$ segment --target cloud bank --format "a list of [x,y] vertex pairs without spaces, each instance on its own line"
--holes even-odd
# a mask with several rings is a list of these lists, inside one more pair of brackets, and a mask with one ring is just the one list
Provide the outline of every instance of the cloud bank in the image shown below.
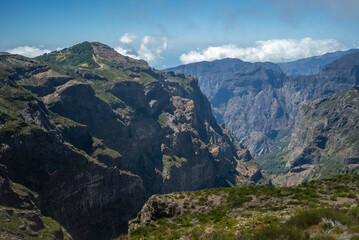
[[253,47],[242,48],[232,44],[205,48],[205,49],[194,51],[190,51],[181,55],[180,58],[181,62],[185,64],[190,63],[204,61],[212,61],[217,59],[230,58],[238,58],[244,61],[253,62],[262,62],[266,61],[277,62],[284,62],[323,54],[339,50],[344,50],[344,48],[337,40],[333,39],[316,40],[309,38],[303,38],[301,39],[275,39],[263,41],[257,41]]
[[151,36],[147,35],[143,36],[139,42],[136,42],[138,36],[133,33],[126,33],[118,40],[123,44],[114,48],[118,53],[125,55],[135,59],[143,59],[147,61],[150,65],[158,63],[162,58],[161,54],[168,48],[168,41],[167,37],[163,36]]
[[6,50],[8,52],[12,54],[17,54],[32,58],[35,57],[39,56],[46,53],[50,53],[51,51],[52,50],[45,49],[41,49],[37,47],[33,46],[20,46],[15,48]]

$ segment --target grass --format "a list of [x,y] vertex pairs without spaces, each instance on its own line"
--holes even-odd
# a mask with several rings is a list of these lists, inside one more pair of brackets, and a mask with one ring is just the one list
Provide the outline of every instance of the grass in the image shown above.
[[[339,239],[343,234],[354,238],[359,232],[359,203],[354,200],[359,197],[359,175],[353,175],[341,175],[320,180],[307,182],[295,187],[283,187],[255,186],[224,188],[217,188],[191,192],[184,192],[161,195],[156,195],[155,198],[163,203],[169,202],[178,209],[177,213],[171,217],[161,218],[146,225],[141,226],[129,234],[129,239],[178,239],[182,236],[186,239],[292,239]],[[354,199],[335,204],[335,208],[326,201],[335,195],[350,196]]]
[[[58,239],[62,239],[67,240],[72,238],[60,224],[56,221],[49,217],[42,216],[39,210],[23,210],[11,208],[0,207],[0,236],[4,239],[13,239],[13,236],[16,236],[17,238],[33,240],[40,239],[53,240]],[[36,223],[31,219],[37,219]]]
[[72,47],[68,48],[62,50],[49,53],[36,57],[37,60],[42,62],[47,63],[54,65],[67,66],[78,66],[84,68],[98,68],[99,66],[93,59],[94,52],[90,42],[83,42]]

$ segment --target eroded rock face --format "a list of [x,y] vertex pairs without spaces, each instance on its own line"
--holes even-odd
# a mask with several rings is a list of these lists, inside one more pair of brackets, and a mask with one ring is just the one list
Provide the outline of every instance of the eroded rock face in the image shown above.
[[288,149],[290,153],[287,166],[290,170],[285,181],[284,185],[291,185],[298,184],[305,180],[309,180],[321,177],[344,173],[357,172],[359,169],[358,155],[359,133],[358,119],[359,109],[359,89],[355,87],[347,92],[334,94],[333,96],[308,102],[300,108],[295,124]]

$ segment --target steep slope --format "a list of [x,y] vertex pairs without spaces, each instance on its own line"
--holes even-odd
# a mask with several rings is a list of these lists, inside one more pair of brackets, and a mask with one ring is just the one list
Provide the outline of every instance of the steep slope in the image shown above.
[[317,74],[322,70],[323,66],[324,66],[346,55],[354,53],[359,52],[359,49],[353,49],[345,51],[340,51],[329,53],[323,54],[325,55],[310,57],[311,58],[300,59],[295,61],[282,63],[277,63],[285,74],[293,76],[306,75],[312,75]]
[[[235,73],[245,66],[251,65],[253,63],[245,62],[239,59],[229,58],[225,58],[227,59],[217,60],[211,62],[203,61],[205,62],[192,63],[171,68],[169,68],[162,71],[168,72],[172,71],[176,73],[182,73],[186,75],[191,75],[199,80],[199,85],[203,93],[211,100],[224,80],[231,79]],[[256,63],[266,68],[267,69],[271,69],[278,72],[282,72],[279,66],[273,63],[267,62],[262,63]]]
[[341,175],[318,181],[313,181],[294,187],[287,187],[277,188],[261,186],[256,186],[233,188],[221,188],[192,192],[185,192],[162,195],[155,195],[148,200],[142,209],[137,218],[130,222],[130,233],[128,239],[225,239],[268,240],[289,239],[293,240],[314,239],[357,239],[358,235],[359,219],[358,187],[359,175]]
[[211,113],[210,104],[200,90],[196,79],[179,74],[164,73],[151,68],[143,60],[135,60],[121,55],[109,47],[100,43],[90,43],[86,42],[64,50],[44,55],[36,59],[62,68],[74,79],[56,88],[56,90],[43,98],[47,107],[54,112],[87,126],[90,133],[119,154],[118,160],[103,162],[132,172],[141,176],[148,194],[187,190],[192,190],[217,186],[226,186],[229,182],[233,184],[253,184],[263,181],[259,168],[244,149],[234,141],[233,137],[218,125]]
[[287,165],[290,170],[285,180],[284,184],[289,185],[297,184],[303,181],[336,174],[341,173],[359,172],[359,88],[355,87],[347,92],[339,93],[329,97],[308,102],[301,107],[298,114],[288,149],[290,153]]
[[[127,221],[135,215],[145,200],[145,191],[140,178],[130,173],[107,167],[85,153],[65,139],[73,140],[78,147],[89,145],[90,149],[95,142],[84,126],[55,114],[47,110],[43,102],[29,91],[18,85],[13,79],[20,81],[32,76],[35,69],[45,69],[37,62],[17,55],[1,54],[0,59],[1,76],[0,83],[0,163],[6,166],[8,170],[7,176],[13,181],[23,185],[35,192],[37,196],[34,209],[41,209],[41,215],[38,210],[34,212],[36,220],[42,215],[51,217],[64,226],[75,239],[109,239],[127,231]],[[10,218],[10,222],[14,221],[15,226],[21,219]],[[14,229],[7,229],[8,233],[12,235]],[[43,228],[39,221],[39,230]],[[26,235],[25,229],[20,233]]]

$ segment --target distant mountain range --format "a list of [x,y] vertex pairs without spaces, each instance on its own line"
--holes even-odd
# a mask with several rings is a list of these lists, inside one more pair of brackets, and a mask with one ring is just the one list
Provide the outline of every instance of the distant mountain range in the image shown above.
[[[199,80],[199,85],[202,91],[208,98],[210,100],[212,99],[218,90],[222,82],[233,77],[235,73],[245,66],[251,65],[253,63],[245,62],[239,59],[229,58],[225,58],[227,59],[217,60],[211,62],[203,61],[205,62],[192,63],[162,70],[166,72],[172,71],[176,73],[181,73],[195,77]],[[262,66],[267,69],[271,69],[278,72],[282,72],[279,66],[273,63],[269,62],[259,62],[258,65]]]
[[359,52],[359,49],[350,49],[352,50],[344,51],[340,51],[329,53],[324,54],[324,55],[301,59],[294,61],[291,62],[277,63],[285,74],[294,76],[305,75],[311,75],[319,73],[323,67],[323,66],[348,54]]
[[[212,104],[214,113],[218,121],[225,124],[252,154],[257,155],[273,151],[277,148],[275,142],[281,131],[285,131],[293,126],[298,107],[306,101],[330,95],[336,92],[349,90],[351,86],[358,84],[357,66],[359,53],[350,53],[357,50],[324,55],[318,59],[333,58],[346,53],[347,55],[323,67],[321,72],[315,75],[305,76],[286,76],[275,63],[248,63],[235,59],[226,59],[214,61],[210,63],[204,62],[190,64],[164,70],[184,73],[197,77],[204,93],[207,93]],[[318,62],[314,57],[313,62]]]

